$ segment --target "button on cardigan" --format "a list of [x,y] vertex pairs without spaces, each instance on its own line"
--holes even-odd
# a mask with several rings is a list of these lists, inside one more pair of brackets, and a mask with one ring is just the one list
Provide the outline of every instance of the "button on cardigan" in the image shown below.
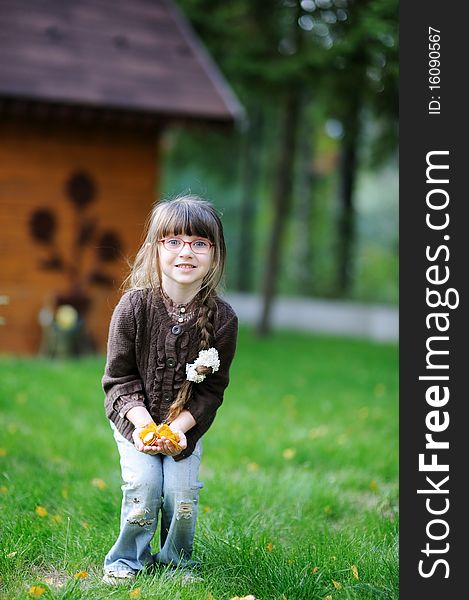
[[[170,407],[186,377],[186,363],[193,363],[199,352],[199,340],[195,326],[196,318],[180,324],[177,331],[159,293],[148,290],[130,290],[123,295],[114,310],[109,329],[106,364],[102,383],[105,394],[105,413],[125,438],[132,442],[133,425],[124,417],[133,406],[145,406],[156,423],[165,421]],[[212,345],[217,349],[220,360],[219,370],[207,376],[203,382],[192,385],[192,392],[185,406],[195,419],[196,425],[186,433],[188,447],[173,459],[180,460],[192,454],[198,439],[208,430],[214,419],[218,408],[222,404],[225,390],[229,382],[229,370],[235,353],[238,321],[235,313],[228,303],[216,296],[215,301],[217,307],[214,328],[215,333]]]

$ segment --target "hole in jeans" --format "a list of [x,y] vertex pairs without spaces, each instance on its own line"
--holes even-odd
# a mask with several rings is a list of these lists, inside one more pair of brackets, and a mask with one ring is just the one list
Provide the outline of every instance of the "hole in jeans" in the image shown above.
[[176,520],[185,519],[190,519],[193,514],[193,501],[180,501],[177,503]]
[[138,508],[129,514],[127,521],[130,525],[138,525],[139,527],[143,527],[147,525],[151,525],[154,521],[154,518],[148,518],[149,509],[142,508]]

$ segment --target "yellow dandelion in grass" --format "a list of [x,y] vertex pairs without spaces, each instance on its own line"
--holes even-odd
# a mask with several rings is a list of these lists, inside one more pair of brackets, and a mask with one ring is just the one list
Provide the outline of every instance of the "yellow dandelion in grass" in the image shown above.
[[326,514],[330,514],[332,513],[332,509],[330,505],[326,505],[323,510]]
[[132,599],[139,599],[142,593],[142,589],[139,587],[140,588],[135,588],[135,589],[129,592],[129,597]]
[[296,454],[296,450],[292,448],[286,448],[283,452],[283,458],[286,460],[290,460],[294,458]]
[[69,492],[67,487],[63,487],[61,492],[62,496],[64,499],[68,499],[69,497]]
[[31,597],[35,598],[39,597],[46,592],[46,588],[45,588],[41,586],[31,586],[29,590],[28,591],[28,595]]
[[295,563],[295,560],[293,559],[288,559],[288,562],[287,560],[288,565],[291,565]]
[[312,567],[311,572],[313,574],[317,573],[319,569],[317,566],[313,566],[315,567]]
[[204,506],[203,508],[203,512],[206,513],[212,512],[211,511],[212,509],[208,506]]
[[8,487],[2,485],[1,487],[0,485],[0,494],[6,494],[8,491]]
[[342,585],[340,582],[333,580],[332,579],[333,586],[334,584],[335,589],[340,590],[338,589],[342,589],[343,586]]
[[215,600],[215,599],[211,592],[208,592],[207,597],[206,595],[206,600]]
[[83,579],[88,577],[89,576],[88,572],[82,570],[75,573],[75,578],[78,579]]
[[268,552],[272,552],[273,550],[273,544],[269,542],[269,543],[266,544],[266,548]]
[[370,490],[375,491],[377,491],[379,486],[378,485],[377,481],[373,479],[369,484],[369,486]]
[[253,472],[258,471],[260,467],[259,466],[258,464],[254,462],[251,462],[247,464],[247,470]]
[[85,521],[81,522],[81,524],[84,529],[89,529],[89,527],[90,527],[88,522]]
[[91,484],[95,487],[101,490],[104,490],[107,486],[107,485],[103,479],[99,478],[94,478],[93,480],[92,478]]
[[63,519],[61,515],[59,514],[55,514],[51,516],[51,520],[56,523],[58,523],[62,522]]
[[36,507],[35,512],[38,516],[42,518],[47,516],[48,514],[48,512],[46,508],[40,505]]
[[326,596],[324,600],[333,600],[333,599],[332,595],[327,595],[329,596]]
[[359,579],[358,570],[357,566],[356,565],[352,565],[351,567],[352,573],[354,578],[358,580]]
[[1,447],[0,448],[0,457],[5,457],[7,454],[7,450],[5,448]]

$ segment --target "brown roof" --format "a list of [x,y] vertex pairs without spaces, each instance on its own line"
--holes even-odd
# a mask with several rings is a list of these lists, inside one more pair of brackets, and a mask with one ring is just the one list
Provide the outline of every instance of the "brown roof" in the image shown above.
[[242,116],[243,110],[238,100],[182,15],[170,0],[0,0],[0,99],[3,105],[20,100],[28,103],[126,111],[165,118],[187,118],[206,121],[231,122]]

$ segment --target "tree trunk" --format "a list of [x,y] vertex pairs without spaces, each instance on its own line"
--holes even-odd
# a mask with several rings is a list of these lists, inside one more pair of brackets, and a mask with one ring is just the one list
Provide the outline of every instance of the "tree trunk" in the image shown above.
[[295,256],[298,260],[294,263],[299,294],[311,295],[313,290],[313,256],[312,247],[313,243],[312,236],[313,228],[312,223],[314,192],[315,174],[313,168],[313,130],[311,119],[308,115],[310,100],[304,97],[301,112],[302,132],[298,150],[299,154],[298,177],[298,184],[296,192],[298,203],[295,218],[295,229],[298,233],[295,237]]
[[240,229],[238,260],[237,290],[245,292],[252,290],[254,245],[253,240],[253,233],[256,210],[256,185],[258,181],[260,169],[260,139],[262,135],[262,111],[258,108],[252,108],[249,127],[244,136],[243,143],[242,176],[242,194],[240,216]]
[[358,134],[358,106],[355,114],[351,117],[346,135],[343,142],[341,155],[340,176],[340,200],[341,208],[338,226],[338,277],[337,286],[339,296],[346,296],[351,290],[354,275],[353,270],[355,242],[355,219],[354,196],[357,168]]
[[284,233],[291,208],[291,196],[298,123],[299,101],[299,93],[295,89],[287,94],[282,109],[280,132],[280,150],[276,172],[276,178],[273,193],[273,220],[268,250],[262,294],[262,313],[258,328],[258,335],[263,336],[270,332],[270,324],[271,310],[276,288],[279,273],[280,261],[280,256],[283,249]]

